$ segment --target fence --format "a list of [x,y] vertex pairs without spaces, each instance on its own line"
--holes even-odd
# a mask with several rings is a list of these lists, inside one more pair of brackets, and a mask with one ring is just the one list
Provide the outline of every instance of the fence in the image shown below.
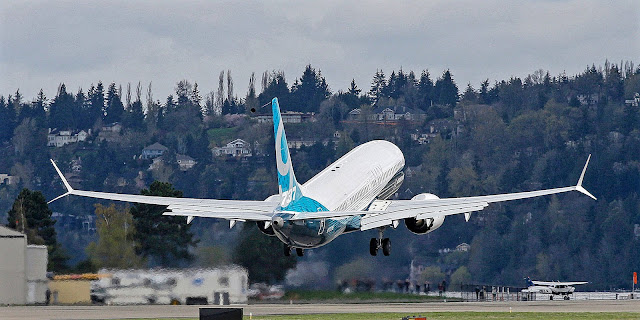
[[523,287],[495,286],[471,284],[460,285],[461,298],[465,301],[525,301],[536,300],[536,293],[522,292]]

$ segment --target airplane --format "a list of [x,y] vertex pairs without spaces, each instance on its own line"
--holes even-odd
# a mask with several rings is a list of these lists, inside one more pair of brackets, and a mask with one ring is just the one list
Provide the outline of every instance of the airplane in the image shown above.
[[527,282],[528,288],[522,290],[522,292],[529,293],[541,293],[550,294],[550,300],[553,300],[553,295],[559,295],[563,296],[564,300],[569,300],[569,295],[575,291],[575,286],[589,283],[585,281],[573,282],[565,282],[553,281],[549,282],[545,281],[538,281],[532,280],[528,277],[526,277],[525,280]]
[[403,169],[405,164],[403,153],[395,144],[382,140],[375,140],[359,145],[340,158],[303,184],[298,182],[295,176],[277,97],[271,100],[274,127],[276,167],[279,193],[264,200],[233,200],[177,198],[98,192],[73,189],[55,163],[50,160],[68,191],[50,202],[69,195],[128,202],[166,206],[164,215],[185,217],[188,224],[196,217],[227,219],[231,229],[238,222],[254,222],[265,235],[275,236],[284,243],[284,255],[289,256],[294,248],[298,256],[304,256],[304,250],[324,246],[341,235],[357,231],[378,230],[378,237],[371,239],[369,244],[370,254],[376,256],[379,250],[387,257],[391,251],[391,240],[382,236],[386,228],[396,228],[402,220],[408,229],[415,234],[427,234],[439,228],[447,215],[464,214],[467,222],[472,212],[480,211],[492,203],[574,191],[578,191],[596,200],[596,198],[581,185],[590,159],[590,155],[575,186],[516,193],[443,199],[431,193],[421,193],[408,200],[388,200],[400,187],[404,179]]

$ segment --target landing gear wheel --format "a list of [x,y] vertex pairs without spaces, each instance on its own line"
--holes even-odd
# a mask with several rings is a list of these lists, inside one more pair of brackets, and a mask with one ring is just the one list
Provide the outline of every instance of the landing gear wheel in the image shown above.
[[382,241],[382,247],[383,255],[385,256],[389,256],[391,252],[391,243],[389,238],[384,238]]
[[375,238],[371,238],[370,243],[370,254],[373,256],[377,256],[378,248],[378,240]]
[[301,257],[304,256],[304,250],[301,248],[296,248],[296,252],[297,256]]
[[570,300],[570,298],[567,294],[564,298],[564,300]]
[[553,295],[550,295],[550,300],[553,300]]
[[288,256],[287,257],[291,255],[291,247],[285,244],[284,247],[284,256]]

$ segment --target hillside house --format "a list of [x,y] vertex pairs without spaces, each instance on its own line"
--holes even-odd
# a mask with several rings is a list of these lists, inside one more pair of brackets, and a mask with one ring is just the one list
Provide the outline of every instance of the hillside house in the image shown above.
[[635,93],[634,97],[633,99],[625,100],[625,104],[627,104],[631,106],[636,107],[640,106],[640,93]]
[[[315,118],[315,113],[311,112],[312,113],[307,113],[291,111],[286,111],[281,113],[281,117],[284,124],[289,123],[295,123],[312,122],[316,121]],[[259,115],[254,118],[260,123],[273,123],[273,115],[268,114],[266,115]]]
[[79,132],[75,132],[70,130],[59,130],[55,128],[53,129],[49,128],[49,131],[47,139],[47,146],[52,147],[61,147],[68,144],[80,142],[85,141],[91,135],[91,131],[89,128],[88,132],[81,130]]
[[212,150],[213,156],[218,157],[222,156],[245,157],[252,157],[252,152],[251,147],[249,143],[241,139],[236,139],[221,147],[213,148]]
[[114,122],[116,123],[112,123],[102,126],[100,132],[99,132],[97,137],[98,141],[102,141],[106,140],[108,142],[114,142],[119,140],[120,138],[120,134],[123,128],[123,126],[118,122]]
[[370,121],[382,123],[395,123],[400,120],[417,121],[425,120],[426,115],[422,110],[406,108],[406,107],[378,107],[373,109],[371,113],[365,116],[360,108],[352,109],[347,116],[347,120],[352,121]]
[[186,171],[194,167],[197,163],[193,158],[187,155],[183,155],[177,154],[176,157],[176,161],[178,165],[180,170],[185,171]]
[[0,185],[9,185],[13,184],[16,177],[4,173],[0,173]]
[[167,151],[168,151],[168,148],[164,146],[159,143],[155,143],[151,145],[146,147],[142,150],[141,157],[143,159],[152,159],[161,156]]

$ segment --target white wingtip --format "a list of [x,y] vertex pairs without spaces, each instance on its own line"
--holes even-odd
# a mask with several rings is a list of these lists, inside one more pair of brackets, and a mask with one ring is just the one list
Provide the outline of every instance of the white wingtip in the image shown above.
[[598,199],[594,196],[584,188],[581,186],[576,186],[576,190],[586,195],[595,200],[597,200]]
[[587,191],[582,185],[585,174],[590,160],[591,155],[590,153],[583,169],[577,184],[576,186],[576,190],[586,195],[595,200],[597,200],[597,198]]
[[67,193],[67,194],[72,192],[74,190],[70,185],[66,179],[63,175],[60,170],[52,159],[50,159],[50,160],[53,165],[55,169],[59,175],[65,186],[68,192]]
[[583,169],[577,184],[577,186],[582,186],[582,184],[586,170],[588,166],[590,159],[591,155],[590,153]]
[[47,204],[49,204],[53,202],[70,194],[68,191],[67,193],[65,193],[47,202]]

